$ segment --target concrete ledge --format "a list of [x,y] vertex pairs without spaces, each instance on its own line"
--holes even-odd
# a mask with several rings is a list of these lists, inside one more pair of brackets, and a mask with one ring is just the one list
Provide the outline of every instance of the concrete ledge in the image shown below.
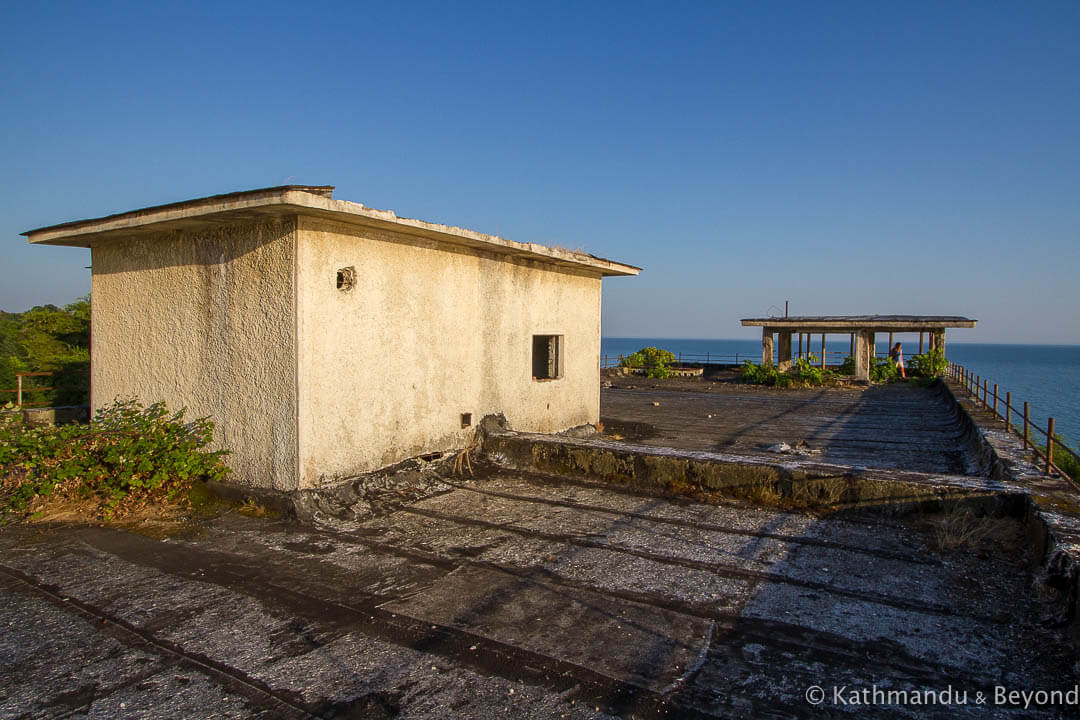
[[1022,513],[1022,489],[1015,485],[978,477],[873,469],[801,460],[778,462],[726,454],[675,450],[592,439],[581,439],[505,431],[486,433],[483,448],[488,460],[519,470],[555,475],[585,477],[649,492],[707,498],[730,498],[771,505],[828,510],[875,507],[893,515],[917,509],[930,510],[948,501],[977,502],[982,510],[991,514]]
[[1025,503],[1024,514],[1030,541],[1042,569],[1040,582],[1062,595],[1065,616],[1059,619],[1062,624],[1067,623],[1073,640],[1080,641],[1080,525],[1080,490],[1068,479],[1049,475],[1042,471],[1019,436],[1005,429],[1004,422],[985,409],[958,384],[950,381],[941,383],[942,390],[954,404],[963,422],[968,424],[981,447],[980,456],[984,459],[990,477],[1018,488],[1022,491]]
[[4,411],[0,412],[0,417],[18,416],[23,423],[37,426],[58,425],[72,423],[84,423],[89,422],[89,406],[61,406],[49,408],[25,408],[18,410]]

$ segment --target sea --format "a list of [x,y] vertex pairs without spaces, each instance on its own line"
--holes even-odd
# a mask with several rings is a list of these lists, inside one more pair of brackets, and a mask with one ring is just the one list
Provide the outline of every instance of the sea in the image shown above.
[[[1032,421],[1045,428],[1047,419],[1054,416],[1057,433],[1065,437],[1072,448],[1080,441],[1080,345],[1033,345],[950,342],[947,337],[946,353],[949,360],[964,366],[973,374],[987,379],[991,387],[997,382],[1003,411],[1005,392],[1011,392],[1013,405],[1022,409],[1024,400],[1029,402]],[[661,347],[690,362],[706,361],[732,363],[748,360],[761,362],[761,339],[692,339],[603,337],[600,351],[609,364],[615,364],[619,355],[628,355],[645,346]],[[839,336],[827,340],[826,351],[829,364],[838,363],[850,353],[850,341]],[[897,337],[902,341],[906,360],[919,352],[918,341],[912,342],[904,337]],[[883,357],[889,352],[886,339],[877,343],[877,353]],[[819,356],[821,336],[817,334],[810,350]],[[793,337],[793,354],[798,351],[798,335]]]

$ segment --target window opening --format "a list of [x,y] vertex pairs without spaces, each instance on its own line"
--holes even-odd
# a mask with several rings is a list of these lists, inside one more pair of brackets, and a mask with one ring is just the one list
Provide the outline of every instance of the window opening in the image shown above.
[[532,372],[533,377],[538,380],[555,379],[561,377],[561,342],[562,336],[556,335],[533,335]]

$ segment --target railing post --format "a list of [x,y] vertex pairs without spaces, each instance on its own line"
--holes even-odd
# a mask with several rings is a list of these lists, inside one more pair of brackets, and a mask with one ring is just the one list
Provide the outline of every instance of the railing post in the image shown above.
[[1030,445],[1029,438],[1030,440],[1029,429],[1029,402],[1025,400],[1023,410],[1023,421],[1024,425],[1023,432],[1024,450],[1028,449]]
[[1006,414],[1005,423],[1006,421],[1006,432],[1010,432],[1012,428],[1011,427],[1011,391],[1007,391],[1006,394],[1005,404]]
[[984,408],[988,407],[987,397],[988,399],[988,379],[983,379],[983,396],[982,403]]
[[995,383],[993,386],[993,411],[996,417],[998,413],[997,411],[998,397],[998,384]]
[[16,406],[22,407],[22,387],[23,379],[21,375],[16,375],[17,383],[17,395]]
[[1052,417],[1048,419],[1046,458],[1046,471],[1048,474],[1052,472],[1053,456],[1053,449],[1055,426],[1055,419]]

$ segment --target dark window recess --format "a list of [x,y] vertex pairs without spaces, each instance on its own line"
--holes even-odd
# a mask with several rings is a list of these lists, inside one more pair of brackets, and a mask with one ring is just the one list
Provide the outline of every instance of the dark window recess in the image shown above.
[[342,268],[337,271],[336,286],[338,290],[345,291],[351,290],[356,285],[356,272],[355,267],[351,266]]
[[554,379],[560,377],[561,371],[561,336],[555,335],[533,335],[532,372],[534,379]]
[[472,413],[461,413],[461,427],[464,428],[471,426],[472,422]]

